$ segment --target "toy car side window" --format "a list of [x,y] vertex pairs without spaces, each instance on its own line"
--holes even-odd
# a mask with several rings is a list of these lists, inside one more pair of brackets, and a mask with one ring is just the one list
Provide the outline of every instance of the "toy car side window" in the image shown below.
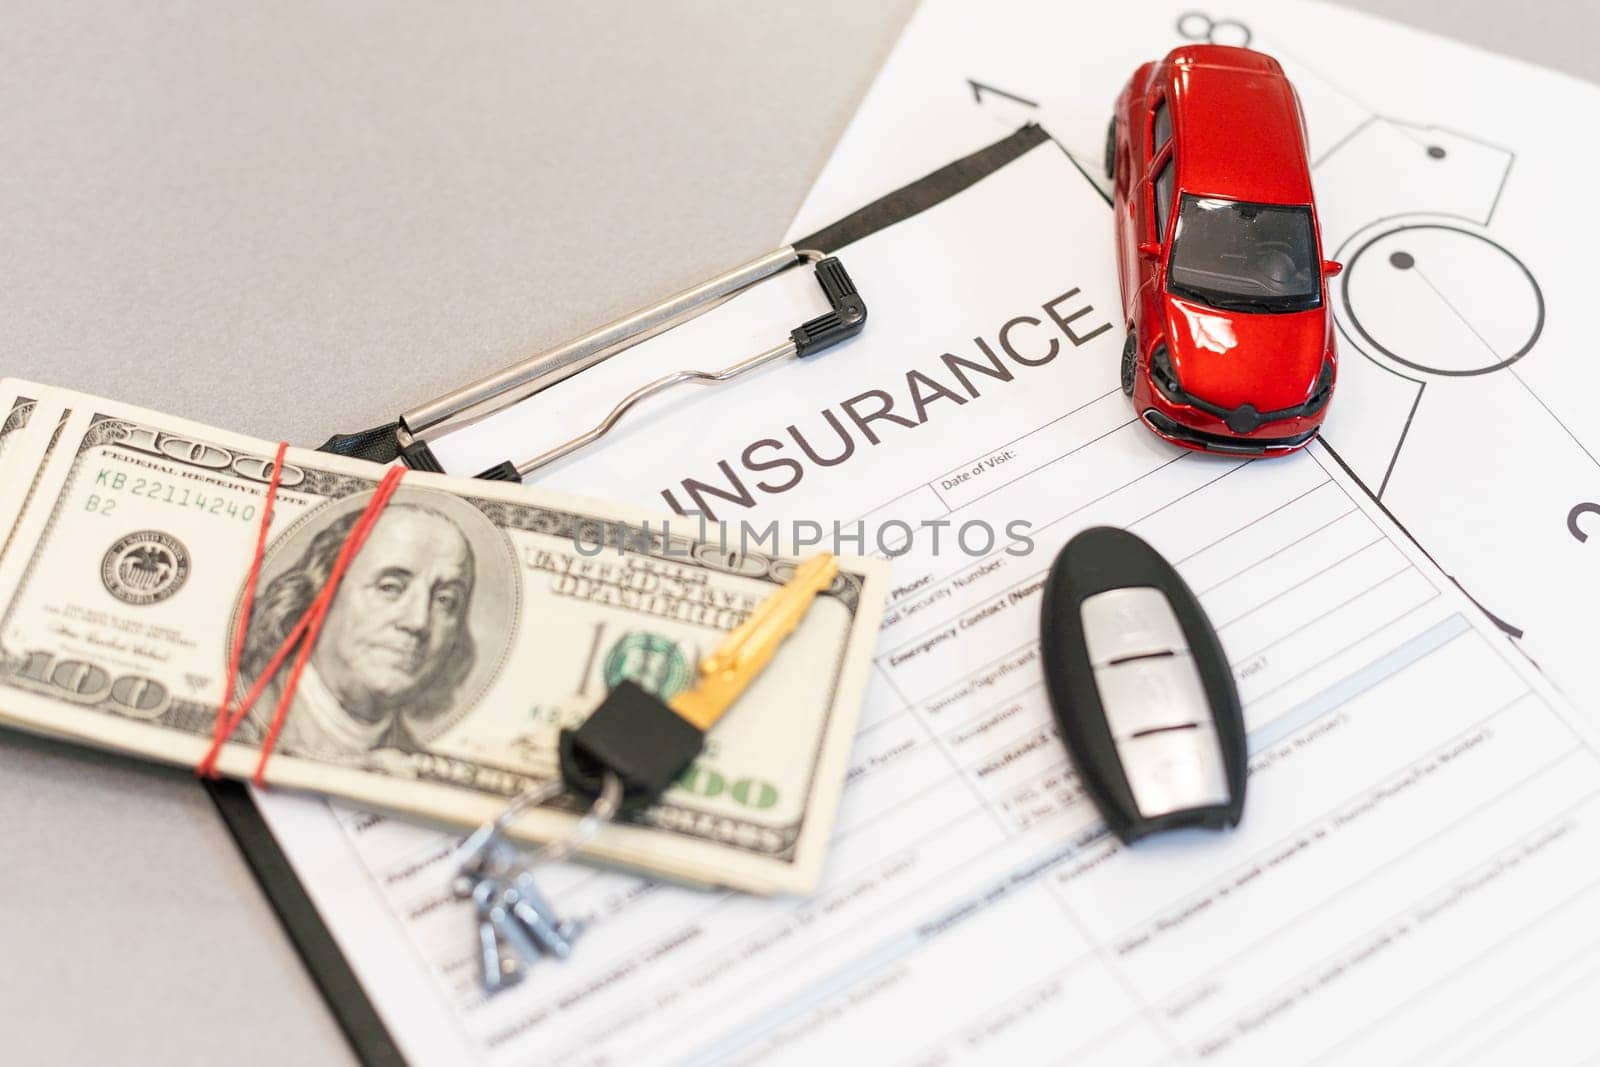
[[1172,124],[1170,112],[1164,97],[1156,102],[1153,110],[1152,129],[1152,157],[1158,155],[1171,138],[1172,130]]
[[1173,206],[1175,165],[1173,158],[1170,154],[1161,166],[1153,183],[1153,191],[1157,242],[1165,241]]

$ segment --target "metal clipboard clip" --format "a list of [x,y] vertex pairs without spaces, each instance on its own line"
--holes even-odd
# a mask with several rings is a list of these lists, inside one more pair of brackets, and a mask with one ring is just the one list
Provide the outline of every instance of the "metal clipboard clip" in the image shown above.
[[858,333],[867,320],[866,304],[836,256],[836,250],[943,202],[1051,138],[1038,125],[1027,125],[1006,137],[894,191],[807,236],[539,354],[488,375],[409,410],[393,422],[356,433],[335,435],[320,447],[324,451],[385,463],[400,459],[414,470],[442,472],[429,443],[514,405],[559,382],[708,311],[765,279],[804,263],[812,263],[829,310],[790,331],[787,341],[717,371],[680,370],[646,383],[619,400],[590,430],[522,461],[507,459],[476,476],[496,480],[517,480],[602,438],[637,404],[678,384],[721,384],[778,360],[815,354]]
[[642,385],[625,396],[592,428],[521,462],[503,461],[476,476],[484,479],[515,481],[602,438],[637,404],[678,384],[722,384],[775,361],[814,355],[860,332],[867,319],[867,306],[839,259],[815,251],[787,246],[448,394],[403,415],[398,435],[401,456],[412,469],[441,471],[422,433],[442,434],[502,409],[713,308],[766,279],[803,262],[815,263],[815,275],[830,309],[792,329],[786,341],[717,371],[678,370]]

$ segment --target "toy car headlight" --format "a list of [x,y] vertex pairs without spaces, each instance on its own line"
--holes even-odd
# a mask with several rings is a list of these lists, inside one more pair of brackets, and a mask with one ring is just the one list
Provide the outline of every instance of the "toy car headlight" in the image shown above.
[[1302,409],[1307,414],[1311,414],[1321,410],[1327,403],[1331,395],[1334,381],[1334,366],[1332,361],[1325,359],[1313,390]]
[[1171,361],[1170,353],[1165,343],[1158,343],[1151,355],[1149,367],[1151,380],[1168,400],[1180,404],[1188,402]]

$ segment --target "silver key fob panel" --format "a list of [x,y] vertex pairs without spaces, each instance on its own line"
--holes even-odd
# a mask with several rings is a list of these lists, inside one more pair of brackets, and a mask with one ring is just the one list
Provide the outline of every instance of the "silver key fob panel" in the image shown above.
[[1195,597],[1170,565],[1143,541],[1127,531],[1103,527],[1082,531],[1058,555],[1045,589],[1041,633],[1046,680],[1057,721],[1082,783],[1114,832],[1127,843],[1159,830],[1188,826],[1235,826],[1243,809],[1246,743],[1237,692],[1218,638]]

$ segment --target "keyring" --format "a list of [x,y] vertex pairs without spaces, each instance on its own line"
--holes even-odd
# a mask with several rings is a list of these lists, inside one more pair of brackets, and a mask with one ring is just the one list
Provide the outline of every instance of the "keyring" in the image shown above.
[[[568,957],[581,924],[559,920],[534,884],[533,867],[569,858],[617,815],[623,804],[646,806],[670,787],[703,749],[705,735],[756,678],[806,614],[816,597],[833,586],[840,573],[838,560],[824,551],[795,566],[792,576],[761,603],[699,665],[697,683],[666,701],[624,678],[577,728],[560,732],[560,778],[542,783],[513,798],[498,816],[469,835],[455,853],[459,871],[453,887],[457,897],[475,901],[484,987],[490,994],[521,980],[527,968],[543,956]],[[524,857],[505,832],[516,815],[568,792],[587,794],[597,786],[592,804],[567,835]]]
[[546,804],[568,791],[560,778],[545,782],[518,795],[494,818],[468,836],[456,852],[458,872],[452,887],[458,899],[471,899],[475,906],[481,974],[485,992],[492,994],[519,982],[533,964],[545,956],[566,959],[583,924],[559,918],[534,884],[533,868],[542,863],[560,862],[572,856],[618,814],[623,794],[623,783],[615,773],[605,772],[600,791],[586,812],[567,834],[526,856],[505,834],[510,822],[526,810]]

